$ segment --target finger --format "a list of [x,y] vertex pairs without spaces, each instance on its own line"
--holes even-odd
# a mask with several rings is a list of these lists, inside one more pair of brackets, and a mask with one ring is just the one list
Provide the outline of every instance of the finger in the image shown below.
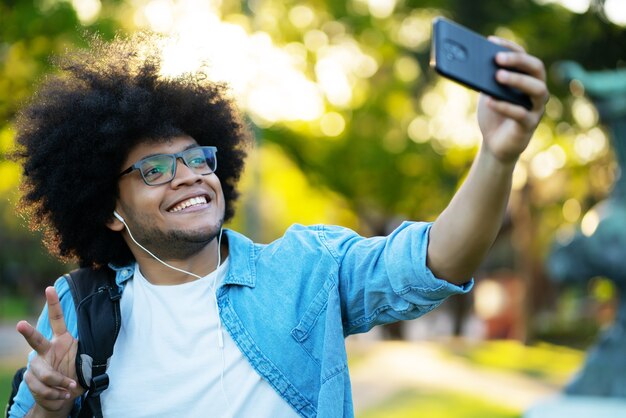
[[541,80],[546,80],[546,73],[544,64],[539,58],[525,53],[511,52],[499,52],[495,58],[497,64],[508,68],[512,68],[535,77]]
[[493,97],[487,96],[486,99],[486,104],[492,109],[499,113],[503,116],[512,119],[517,122],[524,126],[531,126],[530,118],[528,110],[521,106],[513,104],[509,102],[495,99]]
[[492,42],[501,46],[503,46],[510,49],[514,51],[523,52],[525,51],[523,47],[516,43],[506,39],[491,35],[493,36],[488,36],[488,40]]
[[66,324],[64,318],[63,311],[62,311],[58,295],[55,288],[50,286],[45,289],[45,293],[47,301],[48,307],[48,315],[50,324],[54,335],[56,336],[61,335],[67,332]]
[[24,378],[27,385],[34,397],[50,401],[69,399],[71,395],[70,392],[61,388],[50,386],[38,379],[36,375],[29,370],[25,373]]
[[42,356],[46,354],[50,347],[50,342],[38,331],[31,325],[26,321],[20,321],[16,326],[16,330],[23,336],[31,348],[32,348],[36,351],[38,355]]
[[530,96],[535,108],[538,108],[546,102],[549,95],[546,84],[542,80],[519,73],[503,70],[498,70],[496,74],[496,80],[500,83],[517,89]]
[[36,357],[30,362],[29,372],[40,381],[46,385],[52,387],[57,387],[69,391],[73,390],[77,387],[77,383],[72,379],[53,369],[48,362],[40,357]]

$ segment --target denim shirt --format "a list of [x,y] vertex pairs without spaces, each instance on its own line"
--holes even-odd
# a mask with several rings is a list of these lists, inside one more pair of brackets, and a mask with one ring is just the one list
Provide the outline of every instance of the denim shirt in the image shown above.
[[[405,222],[387,237],[364,238],[349,229],[333,226],[293,226],[279,239],[269,244],[255,244],[243,235],[225,229],[229,247],[230,268],[217,292],[218,304],[222,323],[251,365],[302,417],[333,418],[354,416],[344,337],[348,335],[365,332],[377,325],[416,318],[434,309],[450,295],[469,292],[474,281],[458,286],[435,277],[425,264],[430,224]],[[61,277],[55,283],[69,332],[77,338],[76,314],[67,282]],[[33,406],[34,400],[26,385],[22,382],[10,417],[21,417]],[[116,280],[121,290],[134,272],[134,265],[113,268],[117,271]],[[37,327],[44,336],[51,338],[52,333],[44,307]]]

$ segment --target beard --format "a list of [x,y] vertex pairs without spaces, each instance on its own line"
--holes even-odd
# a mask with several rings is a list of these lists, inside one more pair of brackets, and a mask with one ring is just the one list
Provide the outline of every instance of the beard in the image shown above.
[[219,219],[216,225],[205,228],[201,230],[185,230],[163,231],[151,225],[151,220],[147,217],[139,217],[131,210],[126,209],[127,214],[127,218],[126,222],[133,228],[131,232],[138,243],[145,247],[159,258],[165,260],[185,260],[197,254],[219,235],[223,224],[223,216]]

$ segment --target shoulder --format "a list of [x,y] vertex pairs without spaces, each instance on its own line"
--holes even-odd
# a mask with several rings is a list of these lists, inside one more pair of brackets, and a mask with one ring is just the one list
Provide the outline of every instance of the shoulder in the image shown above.
[[60,300],[68,299],[73,303],[72,297],[70,289],[69,284],[65,275],[64,275],[55,280],[54,287],[58,295]]
[[[53,287],[54,287],[57,293],[68,331],[77,339],[77,320],[74,300],[71,293],[70,288],[65,276],[60,276],[55,282]],[[48,307],[45,305],[37,323],[37,329],[47,338],[52,338],[52,332],[48,317]]]
[[339,242],[343,242],[361,238],[358,233],[348,228],[340,226],[319,224],[311,225],[294,224],[287,229],[282,237],[274,242],[280,243],[284,241],[291,242],[311,243],[327,245],[328,244],[332,245]]

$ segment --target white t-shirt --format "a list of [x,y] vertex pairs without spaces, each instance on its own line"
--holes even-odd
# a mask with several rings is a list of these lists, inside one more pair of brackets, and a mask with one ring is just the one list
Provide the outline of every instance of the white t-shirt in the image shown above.
[[137,267],[133,279],[127,282],[121,300],[122,327],[116,341],[108,372],[111,383],[101,396],[104,418],[168,417],[255,418],[294,418],[299,416],[248,363],[227,332],[223,330],[224,349],[219,347],[218,330],[218,318],[215,301],[215,280],[221,282],[227,270],[228,259],[216,271],[201,279],[179,285],[157,286],[148,282]]

